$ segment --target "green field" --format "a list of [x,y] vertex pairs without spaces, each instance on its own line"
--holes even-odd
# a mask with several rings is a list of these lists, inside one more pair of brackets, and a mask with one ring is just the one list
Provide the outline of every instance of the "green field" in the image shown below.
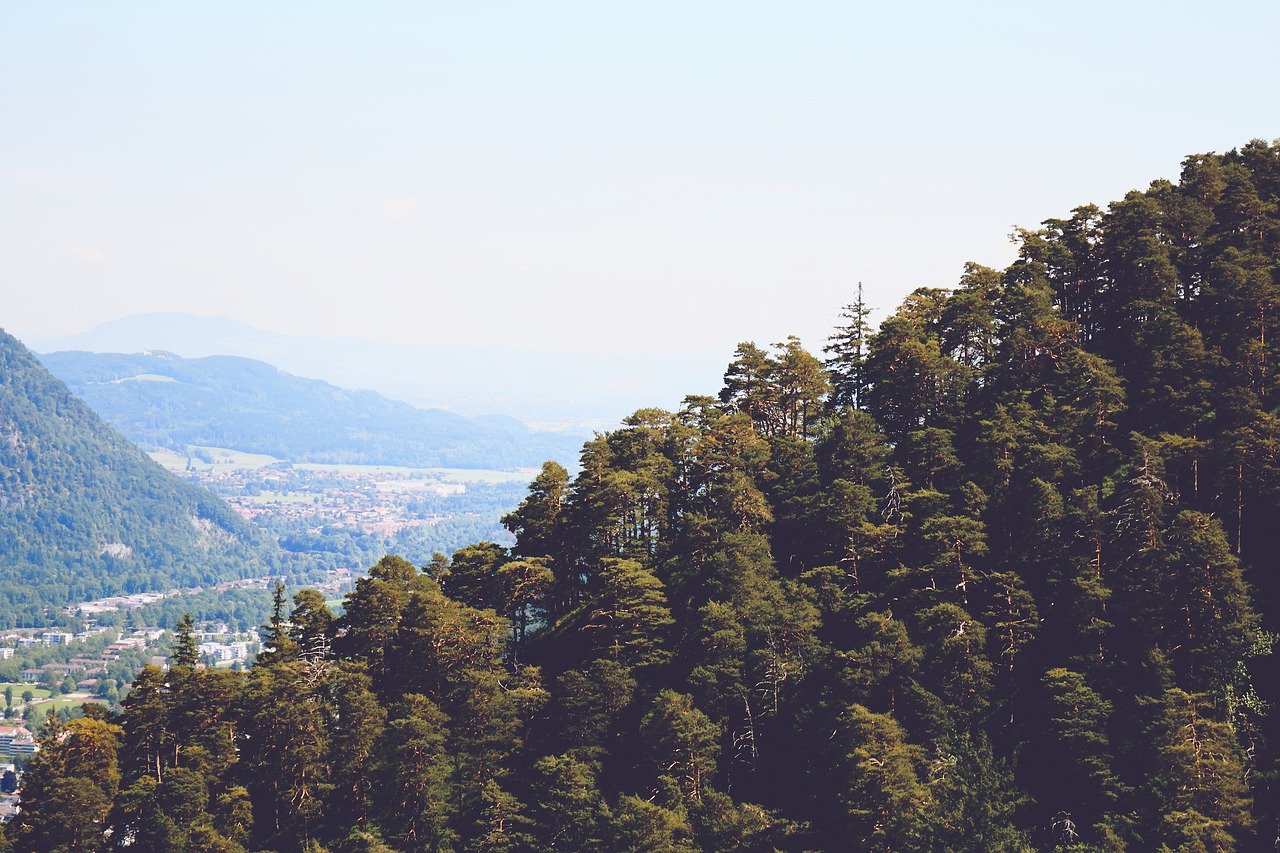
[[0,686],[0,694],[2,694],[6,688],[12,688],[13,692],[14,704],[21,704],[22,700],[21,698],[24,692],[29,691],[33,694],[34,700],[38,701],[49,698],[50,692],[48,689],[25,683],[2,683]]
[[82,704],[89,703],[105,704],[102,700],[80,693],[74,693],[54,699],[34,702],[33,707],[36,713],[42,718],[49,710],[60,711],[66,708],[79,708]]
[[212,458],[213,462],[206,462],[193,456],[189,458],[175,451],[165,449],[149,453],[150,457],[169,470],[185,470],[189,467],[198,470],[254,470],[283,461],[265,454],[253,454],[223,448],[207,447],[199,447],[195,449]]
[[114,381],[121,382],[139,381],[142,382],[156,382],[173,383],[178,381],[172,377],[157,374],[145,373],[124,379]]

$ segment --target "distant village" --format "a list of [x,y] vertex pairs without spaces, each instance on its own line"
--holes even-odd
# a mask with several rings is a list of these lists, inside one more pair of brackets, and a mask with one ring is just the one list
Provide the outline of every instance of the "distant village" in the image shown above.
[[410,527],[429,526],[438,523],[447,516],[427,506],[428,499],[461,496],[467,492],[467,485],[456,482],[446,482],[418,471],[316,469],[275,465],[261,468],[192,468],[177,473],[216,492],[244,517],[269,527],[284,522],[301,522],[309,532],[317,532],[327,526],[362,532],[388,535]]

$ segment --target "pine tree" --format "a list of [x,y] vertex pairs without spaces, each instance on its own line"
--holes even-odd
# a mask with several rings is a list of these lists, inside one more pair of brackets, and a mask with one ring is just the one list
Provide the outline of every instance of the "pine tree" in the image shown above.
[[[924,850],[925,819],[930,802],[929,792],[919,776],[925,757],[922,749],[907,742],[902,728],[889,716],[874,713],[860,705],[853,705],[842,715],[836,737],[846,754],[844,767],[848,782],[837,784],[836,797],[843,807],[842,828],[848,833],[843,843],[853,838],[859,849],[870,851],[899,851]],[[841,844],[838,836],[830,839],[831,844]]]
[[257,657],[257,661],[264,665],[286,662],[296,659],[298,652],[298,645],[290,635],[290,627],[287,616],[285,586],[282,582],[273,586],[273,599],[272,614],[268,623],[261,628],[262,638],[262,647]]
[[1155,784],[1164,797],[1161,833],[1172,849],[1180,851],[1203,850],[1235,850],[1249,838],[1253,820],[1245,768],[1231,727],[1215,713],[1208,697],[1174,688],[1166,693],[1157,730],[1158,766]]
[[847,406],[856,409],[863,407],[867,383],[865,375],[865,365],[872,328],[868,321],[872,310],[865,303],[862,283],[858,282],[855,301],[844,306],[840,316],[844,323],[836,328],[823,349],[829,355],[826,364],[831,376],[832,392],[828,403],[833,407]]
[[195,626],[190,613],[185,613],[175,629],[171,661],[173,667],[193,671],[200,662],[199,643],[194,631]]
[[598,656],[606,656],[630,668],[640,668],[660,665],[669,659],[666,636],[673,623],[662,583],[655,575],[633,560],[605,558],[593,583],[594,594],[588,603],[587,619],[580,629],[590,635],[592,648]]
[[666,688],[655,697],[641,724],[641,733],[650,754],[649,766],[658,789],[669,779],[680,791],[687,802],[694,805],[700,802],[715,776],[720,749],[720,729],[701,711],[695,707],[690,696]]
[[453,762],[447,748],[449,718],[426,696],[411,694],[406,696],[392,713],[378,744],[375,760],[377,784],[373,798],[374,806],[373,817],[388,839],[408,850],[444,850],[450,848],[454,834],[449,824],[457,805],[452,784]]
[[17,850],[62,851],[68,853],[96,851],[103,845],[108,813],[118,790],[121,777],[117,758],[123,732],[119,727],[102,720],[87,718],[70,721],[65,728],[55,725],[41,743],[41,751],[27,764],[22,789],[25,804],[9,830]]

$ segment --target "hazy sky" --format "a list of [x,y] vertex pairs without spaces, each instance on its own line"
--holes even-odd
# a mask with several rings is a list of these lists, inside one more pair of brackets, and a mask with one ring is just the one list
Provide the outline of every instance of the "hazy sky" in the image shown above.
[[535,348],[711,351],[726,360],[737,340],[772,342],[794,333],[816,351],[861,280],[871,304],[887,311],[916,285],[951,286],[967,260],[1003,267],[1013,258],[1008,233],[1089,202],[1104,204],[1159,177],[1176,178],[1183,156],[1279,136],[1280,4],[1272,2],[917,2],[472,2],[136,2],[0,0],[0,325],[27,341],[75,333],[122,315],[156,310],[227,316],[271,331],[434,342],[519,343]]

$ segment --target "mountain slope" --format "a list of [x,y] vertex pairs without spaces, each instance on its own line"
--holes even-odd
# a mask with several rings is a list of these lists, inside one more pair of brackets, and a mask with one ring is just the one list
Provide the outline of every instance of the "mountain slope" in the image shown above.
[[437,409],[418,409],[370,391],[349,391],[318,380],[296,377],[260,361],[228,356],[187,359],[162,351],[130,355],[59,352],[40,357],[49,370],[128,438],[148,448],[167,448],[182,452],[190,445],[224,447],[305,462],[489,468],[539,465],[548,458],[573,459],[579,439],[559,434],[534,431],[512,418],[495,416],[475,420]]
[[42,366],[19,341],[0,330],[0,624],[37,621],[43,608],[113,594],[199,584],[268,573],[276,556],[264,537],[215,496],[173,477],[105,423]]

